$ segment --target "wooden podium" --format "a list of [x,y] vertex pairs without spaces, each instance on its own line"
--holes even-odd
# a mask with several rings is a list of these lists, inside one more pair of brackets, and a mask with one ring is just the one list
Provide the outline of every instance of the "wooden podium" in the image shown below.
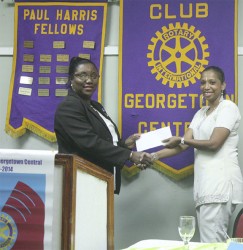
[[57,154],[55,158],[55,165],[63,167],[62,194],[62,235],[61,240],[62,250],[77,250],[84,249],[101,250],[105,249],[112,250],[114,249],[114,183],[112,174],[94,164],[80,157],[73,155]]

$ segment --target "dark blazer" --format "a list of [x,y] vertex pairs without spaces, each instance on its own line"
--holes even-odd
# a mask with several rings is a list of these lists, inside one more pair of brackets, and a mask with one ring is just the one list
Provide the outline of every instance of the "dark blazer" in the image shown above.
[[[70,88],[68,95],[58,107],[55,114],[54,127],[57,139],[59,153],[74,154],[78,155],[109,171],[109,172],[113,173],[113,167],[116,166],[116,188],[115,193],[119,193],[121,182],[121,175],[120,170],[129,158],[131,151],[126,146],[124,142],[120,137],[118,130],[116,126],[106,112],[101,104],[95,101],[91,101],[91,105],[80,97]],[[99,115],[92,107],[92,106],[113,123],[119,138],[118,146],[114,146],[112,136],[108,128],[103,120]]]

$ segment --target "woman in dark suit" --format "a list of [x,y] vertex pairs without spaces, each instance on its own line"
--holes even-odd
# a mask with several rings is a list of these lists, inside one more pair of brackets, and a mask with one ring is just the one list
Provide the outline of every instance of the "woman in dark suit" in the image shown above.
[[128,159],[141,167],[145,167],[151,164],[150,158],[142,152],[135,152],[130,150],[135,146],[135,141],[139,138],[139,134],[135,134],[129,137],[124,142],[120,137],[117,127],[108,115],[101,104],[90,99],[97,88],[99,80],[99,75],[97,67],[92,61],[78,57],[73,57],[70,62],[69,69],[69,91],[67,96],[64,100],[58,107],[56,111],[55,118],[54,127],[57,139],[59,153],[75,154],[88,160],[114,174],[115,174],[115,193],[119,193],[120,189],[121,177],[120,170]]

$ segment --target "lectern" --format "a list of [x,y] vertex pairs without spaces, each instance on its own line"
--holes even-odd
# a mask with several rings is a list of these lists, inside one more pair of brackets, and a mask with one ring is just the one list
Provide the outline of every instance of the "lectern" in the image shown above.
[[113,175],[100,167],[80,157],[73,155],[57,154],[55,158],[55,166],[63,166],[63,178],[62,213],[62,250],[77,250],[84,249],[101,250],[105,249],[112,250],[114,249],[114,186]]

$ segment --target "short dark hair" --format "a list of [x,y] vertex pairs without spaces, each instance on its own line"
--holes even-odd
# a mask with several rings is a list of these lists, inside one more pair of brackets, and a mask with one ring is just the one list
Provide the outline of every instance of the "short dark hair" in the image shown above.
[[83,64],[92,64],[96,69],[98,72],[98,69],[96,65],[90,60],[85,58],[77,57],[72,57],[70,61],[69,67],[69,71],[68,73],[69,77],[72,77],[78,65]]

